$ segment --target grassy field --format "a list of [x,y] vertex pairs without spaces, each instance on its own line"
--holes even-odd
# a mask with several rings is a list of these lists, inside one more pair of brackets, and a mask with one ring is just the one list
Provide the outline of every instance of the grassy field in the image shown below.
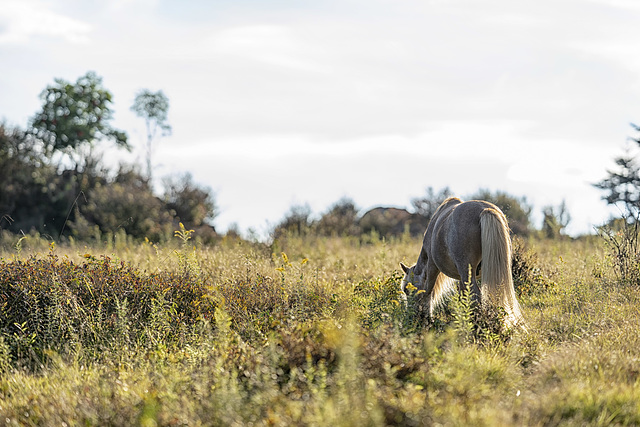
[[518,242],[514,267],[518,292],[529,331],[503,331],[496,312],[473,313],[465,296],[451,298],[431,323],[413,313],[398,303],[399,262],[414,263],[421,241],[407,238],[386,242],[375,238],[285,238],[269,246],[228,239],[213,247],[199,247],[185,230],[173,245],[135,244],[122,239],[100,248],[74,244],[57,248],[32,238],[5,248],[0,265],[0,425],[288,425],[349,426],[378,425],[640,425],[640,291],[615,275],[602,239]]

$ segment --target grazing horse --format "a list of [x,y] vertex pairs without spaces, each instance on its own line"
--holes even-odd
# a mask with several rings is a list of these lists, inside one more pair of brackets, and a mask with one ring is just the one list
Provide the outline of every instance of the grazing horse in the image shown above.
[[[400,263],[405,274],[401,287],[404,292],[408,283],[412,283],[418,290],[425,290],[421,293],[422,309],[426,308],[431,317],[434,308],[446,294],[454,290],[455,280],[459,281],[459,290],[464,292],[470,284],[474,304],[489,302],[503,308],[506,313],[505,323],[509,326],[524,325],[520,307],[516,299],[511,271],[511,242],[506,217],[498,207],[489,202],[476,200],[464,202],[457,198],[448,198],[438,208],[431,219],[424,236],[423,243],[417,262],[412,268]],[[481,273],[481,291],[476,278],[479,269]]]

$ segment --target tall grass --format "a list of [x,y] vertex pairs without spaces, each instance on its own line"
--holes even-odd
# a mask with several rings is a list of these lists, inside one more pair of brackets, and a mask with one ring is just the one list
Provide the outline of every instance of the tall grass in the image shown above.
[[527,324],[528,332],[503,330],[499,312],[474,308],[468,295],[454,295],[432,320],[418,316],[411,306],[418,296],[410,292],[407,307],[400,303],[398,261],[412,262],[420,248],[419,240],[381,241],[377,239],[288,237],[271,246],[228,239],[213,247],[200,247],[188,230],[181,230],[174,245],[124,244],[97,247],[71,246],[51,248],[30,238],[22,240],[19,254],[11,244],[0,260],[0,420],[6,425],[435,425],[631,425],[640,423],[638,313],[640,290],[619,280],[605,255],[606,247],[601,240],[520,242],[515,245],[514,277]]

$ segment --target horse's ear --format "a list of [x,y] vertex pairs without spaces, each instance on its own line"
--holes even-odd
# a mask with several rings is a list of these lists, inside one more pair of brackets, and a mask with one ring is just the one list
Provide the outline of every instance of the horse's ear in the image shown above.
[[409,267],[408,267],[404,264],[401,262],[400,261],[400,265],[402,269],[405,272],[403,273],[407,273],[409,271]]

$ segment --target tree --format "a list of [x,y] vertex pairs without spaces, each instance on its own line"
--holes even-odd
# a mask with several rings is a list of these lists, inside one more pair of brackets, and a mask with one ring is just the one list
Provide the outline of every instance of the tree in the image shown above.
[[500,208],[507,218],[510,229],[515,235],[526,236],[530,233],[530,216],[532,208],[527,202],[526,197],[518,198],[501,191],[497,191],[494,195],[488,189],[481,189],[475,195],[471,196],[471,199],[483,200],[491,202]]
[[110,125],[113,115],[111,108],[112,94],[102,86],[102,78],[93,72],[88,72],[73,84],[61,79],[55,79],[55,84],[48,87],[39,95],[43,102],[42,110],[32,119],[32,133],[44,143],[46,152],[50,155],[54,152],[61,152],[66,154],[75,162],[76,170],[80,166],[84,168],[96,141],[105,139],[113,141],[119,146],[129,149],[126,134]]
[[352,199],[348,198],[342,198],[331,207],[320,219],[317,224],[317,234],[329,236],[333,235],[340,236],[354,236],[359,234],[360,230],[358,224],[358,209]]
[[2,185],[0,191],[0,228],[7,229],[16,232],[23,229],[29,230],[34,223],[33,218],[41,204],[41,200],[47,184],[51,177],[48,169],[41,168],[31,140],[25,132],[17,128],[10,128],[4,124],[0,124],[0,181]]
[[176,179],[169,178],[165,182],[165,193],[164,197],[167,208],[172,211],[173,215],[188,228],[193,228],[203,226],[208,222],[212,222],[217,215],[217,211],[213,197],[210,191],[201,187],[194,183],[191,175],[188,173]]
[[436,193],[431,186],[426,189],[426,195],[420,198],[415,198],[411,200],[412,205],[416,213],[424,217],[428,222],[442,202],[453,195],[448,186]]
[[563,200],[561,204],[556,208],[552,206],[547,206],[543,208],[543,215],[544,217],[542,227],[542,231],[545,237],[552,239],[558,238],[563,235],[563,231],[568,225],[571,219],[571,217],[566,206],[566,202]]
[[151,188],[143,176],[130,166],[120,166],[115,176],[110,178],[101,185],[93,186],[87,190],[83,202],[78,204],[74,217],[69,226],[72,233],[76,238],[84,241],[102,233],[115,234],[122,229],[129,236],[140,239],[147,238],[156,241],[161,241],[170,236],[173,227],[171,214],[162,200],[154,195]]
[[311,207],[306,203],[305,205],[297,205],[291,206],[289,211],[286,213],[284,218],[274,228],[271,233],[273,239],[278,239],[289,235],[298,236],[302,236],[307,235],[310,231],[312,223],[311,216]]
[[637,211],[640,203],[640,168],[634,158],[627,155],[627,156],[615,158],[614,161],[618,167],[617,170],[608,170],[609,177],[593,185],[602,190],[606,193],[602,198],[610,205],[622,204],[628,212],[632,212]]
[[[640,209],[640,167],[631,152],[628,146],[624,155],[613,159],[617,166],[617,170],[607,170],[608,177],[597,183],[592,185],[605,193],[602,197],[608,204],[624,206],[626,213],[630,214],[630,217],[636,217]],[[640,145],[640,139],[636,138],[628,138],[632,140]],[[636,131],[640,131],[640,127],[630,124]]]
[[168,136],[171,132],[171,127],[167,122],[167,117],[169,106],[169,101],[162,91],[159,91],[154,93],[147,89],[140,90],[135,98],[131,109],[139,117],[143,118],[145,121],[147,137],[146,144],[146,155],[147,177],[150,182],[152,178],[152,165],[153,143],[160,131],[160,136]]

